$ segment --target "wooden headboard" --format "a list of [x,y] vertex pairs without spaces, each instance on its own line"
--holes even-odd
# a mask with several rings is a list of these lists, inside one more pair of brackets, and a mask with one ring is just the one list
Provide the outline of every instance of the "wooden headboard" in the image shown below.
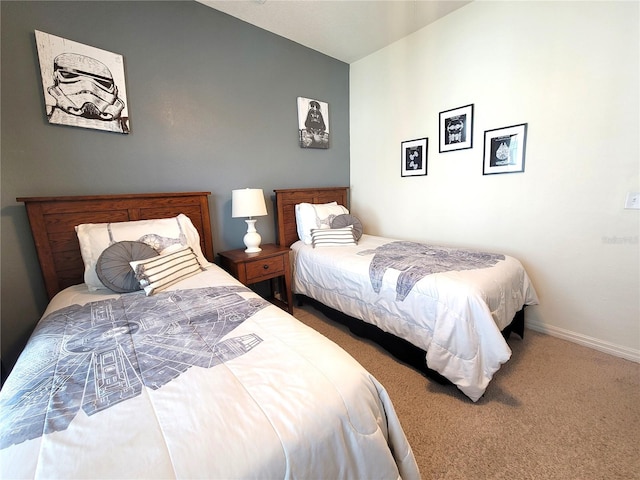
[[276,207],[278,226],[278,243],[279,245],[288,247],[298,240],[295,215],[295,205],[299,203],[328,203],[334,201],[348,208],[348,187],[324,187],[322,188],[310,188],[274,190],[276,197]]
[[208,201],[209,192],[185,192],[173,193],[138,194],[17,198],[16,200],[25,204],[47,292],[50,299],[61,290],[84,281],[84,267],[74,226],[86,223],[105,223],[164,218],[170,218],[182,213],[188,216],[200,234],[202,252],[208,260],[213,262],[214,256]]

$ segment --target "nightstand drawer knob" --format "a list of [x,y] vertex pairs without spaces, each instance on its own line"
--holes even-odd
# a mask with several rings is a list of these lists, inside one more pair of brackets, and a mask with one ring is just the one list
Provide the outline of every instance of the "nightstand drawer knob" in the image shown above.
[[269,268],[269,266],[270,265],[267,264],[263,265],[263,269],[266,270],[270,269]]

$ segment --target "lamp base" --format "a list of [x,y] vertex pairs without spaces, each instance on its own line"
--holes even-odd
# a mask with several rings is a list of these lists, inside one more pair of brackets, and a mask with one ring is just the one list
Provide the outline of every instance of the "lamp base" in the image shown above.
[[261,251],[262,249],[260,248],[261,238],[260,234],[256,231],[255,226],[256,219],[246,219],[245,221],[248,227],[247,232],[243,238],[244,243],[247,248],[245,249],[245,253],[256,253]]

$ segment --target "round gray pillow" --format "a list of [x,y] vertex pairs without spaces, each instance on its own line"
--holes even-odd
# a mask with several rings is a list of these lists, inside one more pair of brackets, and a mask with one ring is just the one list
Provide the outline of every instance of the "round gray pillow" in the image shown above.
[[362,224],[358,218],[350,214],[342,214],[336,216],[331,223],[331,228],[342,228],[351,225],[353,229],[353,232],[355,240],[358,241],[361,237],[363,233],[363,229]]
[[129,262],[137,260],[142,260],[154,257],[160,255],[157,251],[145,243],[134,241],[121,241],[111,245],[103,251],[98,260],[96,266],[96,272],[100,280],[106,287],[115,292],[120,293],[124,293],[136,291],[142,289]]

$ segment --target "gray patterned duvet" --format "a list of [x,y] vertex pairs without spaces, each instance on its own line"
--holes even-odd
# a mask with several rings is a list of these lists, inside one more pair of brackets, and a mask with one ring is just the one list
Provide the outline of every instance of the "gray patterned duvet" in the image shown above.
[[406,340],[426,352],[426,365],[447,378],[474,402],[482,396],[495,372],[511,357],[511,351],[501,332],[524,306],[538,303],[537,295],[521,263],[512,256],[426,245],[364,234],[356,246],[314,248],[299,241],[293,244],[293,293],[305,295],[350,316],[374,325],[384,331]]
[[344,475],[354,478],[420,478],[413,454],[385,389],[342,349],[240,284],[214,265],[205,271],[175,285],[172,290],[147,297],[142,293],[116,295],[89,293],[86,286],[71,287],[55,298],[0,392],[0,478],[337,478]]

